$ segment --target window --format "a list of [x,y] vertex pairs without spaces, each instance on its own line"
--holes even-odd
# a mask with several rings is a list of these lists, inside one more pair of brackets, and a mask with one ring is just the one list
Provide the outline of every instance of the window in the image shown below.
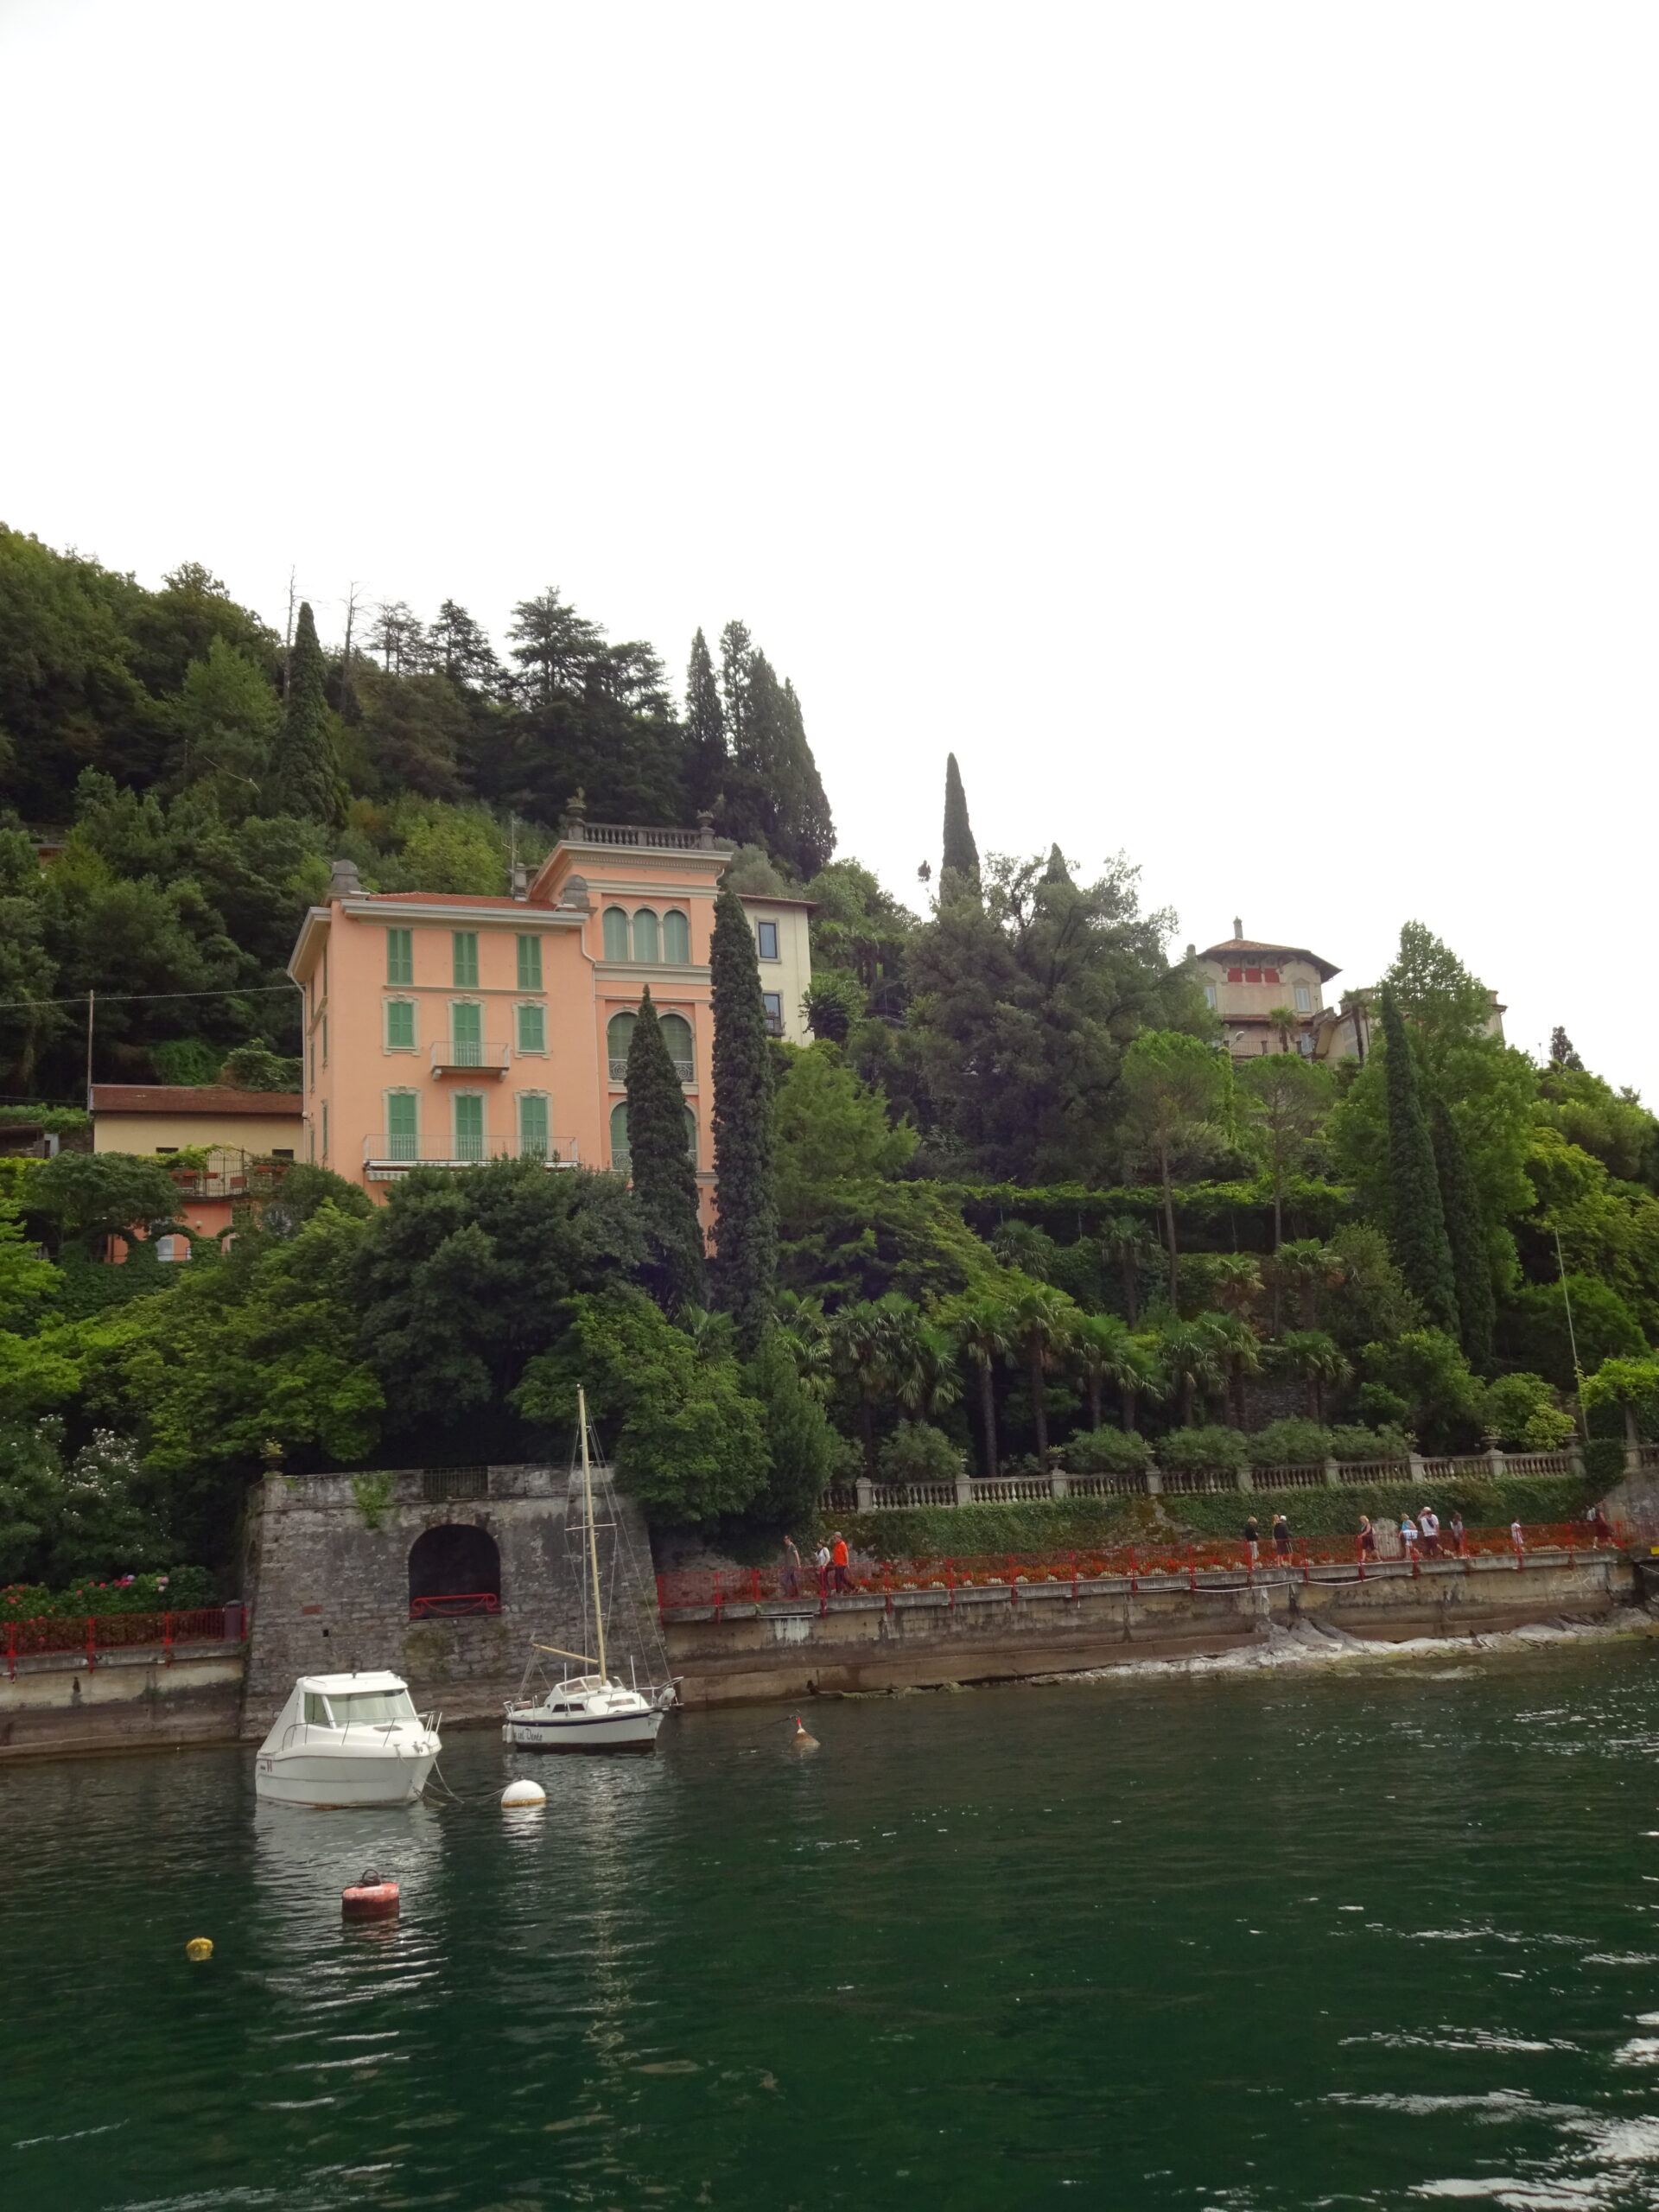
[[[405,1688],[395,1691],[360,1692],[335,1695],[329,1703],[337,1728],[365,1724],[378,1727],[417,1718],[410,1694]],[[313,1694],[308,1694],[308,1705]]]
[[1204,996],[1207,1006],[1213,1013],[1217,1007],[1217,988],[1213,983],[1204,987]]
[[418,1158],[417,1115],[418,1111],[417,1095],[411,1091],[396,1091],[386,1094],[387,1124],[386,1155],[390,1160],[413,1161]]
[[385,1007],[385,1039],[387,1049],[396,1051],[413,1051],[416,1047],[416,1006],[412,1001],[388,1001]]
[[326,1011],[321,1019],[321,1055],[322,1065],[326,1067],[328,1063],[328,1017]]
[[156,1151],[158,1157],[175,1154],[181,1147],[175,1146],[156,1146]]
[[543,1053],[546,1051],[545,1010],[540,1004],[524,1004],[517,1008],[517,1049],[521,1053]]
[[1281,981],[1280,970],[1275,967],[1265,967],[1262,971],[1262,981],[1268,985],[1278,985]]
[[761,920],[756,925],[759,957],[764,960],[776,960],[779,957],[779,925],[775,920]]
[[697,1163],[698,1141],[698,1129],[696,1117],[690,1108],[686,1108],[685,1114],[687,1151],[694,1168]]
[[627,1058],[636,1018],[631,1011],[612,1015],[607,1027],[607,1051],[610,1079],[615,1081],[625,1080]]
[[545,1093],[525,1093],[520,1095],[518,1102],[519,1150],[521,1154],[545,1159],[549,1151],[549,1105]]
[[189,1239],[182,1235],[167,1234],[157,1239],[156,1255],[159,1262],[168,1263],[188,1262],[193,1255]]
[[386,931],[386,982],[391,986],[413,985],[412,931],[408,928],[389,928]]
[[478,935],[476,931],[455,931],[452,933],[453,954],[453,982],[456,988],[476,988],[479,982]]
[[457,1093],[453,1100],[454,1158],[466,1162],[482,1161],[485,1152],[484,1112],[485,1102],[480,1094]]
[[660,938],[658,917],[654,912],[647,908],[636,911],[632,923],[632,945],[634,960],[640,962],[659,963],[661,957]]
[[520,934],[517,940],[517,978],[518,989],[539,991],[543,988],[542,944],[539,936]]
[[458,1066],[473,1067],[483,1065],[482,1007],[475,1001],[455,1001],[451,1004],[451,1065]]
[[273,1148],[270,1157],[276,1160],[292,1161],[296,1156],[294,1148]]
[[304,1694],[303,1719],[308,1725],[332,1727],[334,1724],[327,1699],[321,1694],[308,1692]]
[[1312,1010],[1312,995],[1309,986],[1299,984],[1294,987],[1294,1001],[1296,1012],[1306,1013]]
[[1260,983],[1263,981],[1262,970],[1258,967],[1247,967],[1243,972],[1243,980],[1247,983]]
[[669,1014],[661,1017],[660,1027],[663,1039],[682,1083],[695,1081],[696,1072],[693,1033],[690,1024],[682,1015]]
[[327,1160],[329,1150],[329,1103],[325,1099],[321,1105],[321,1147],[324,1161]]
[[782,995],[779,993],[763,993],[766,1033],[771,1037],[781,1038],[784,1033]]
[[671,911],[664,915],[663,924],[664,960],[670,964],[690,964],[690,947],[689,918],[683,912]]
[[622,1173],[629,1173],[630,1160],[626,1102],[620,1100],[613,1108],[610,1118],[610,1147],[613,1168]]
[[613,906],[605,911],[602,920],[603,957],[607,961],[626,961],[629,957],[629,929],[627,914],[622,908]]
[[1226,980],[1232,983],[1241,982],[1245,979],[1243,968],[1236,966],[1228,968]]

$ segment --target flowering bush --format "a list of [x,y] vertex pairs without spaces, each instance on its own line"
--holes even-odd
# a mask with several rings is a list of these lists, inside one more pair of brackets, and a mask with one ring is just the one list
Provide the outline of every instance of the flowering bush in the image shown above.
[[15,1584],[0,1589],[0,1621],[48,1618],[77,1618],[133,1613],[158,1613],[191,1610],[214,1603],[213,1577],[203,1568],[185,1566],[165,1572],[126,1576],[108,1580],[81,1580],[60,1591],[53,1592],[42,1585]]

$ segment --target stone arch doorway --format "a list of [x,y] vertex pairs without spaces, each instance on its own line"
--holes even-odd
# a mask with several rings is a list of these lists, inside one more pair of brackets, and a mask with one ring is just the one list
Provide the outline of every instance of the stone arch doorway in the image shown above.
[[410,1618],[497,1612],[500,1603],[500,1562],[498,1545],[486,1530],[472,1524],[442,1524],[424,1530],[410,1548],[408,1564]]

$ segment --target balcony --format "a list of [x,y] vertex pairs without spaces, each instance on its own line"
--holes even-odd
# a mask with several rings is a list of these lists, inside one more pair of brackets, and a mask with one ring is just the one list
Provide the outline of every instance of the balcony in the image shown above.
[[580,1164],[576,1141],[550,1137],[544,1154],[539,1147],[528,1152],[519,1138],[505,1135],[422,1135],[381,1132],[364,1139],[364,1170],[366,1181],[393,1181],[415,1165],[462,1170],[501,1159],[538,1159],[550,1169],[574,1168]]
[[511,1048],[506,1045],[479,1040],[451,1038],[434,1043],[429,1049],[431,1071],[435,1076],[451,1073],[488,1074],[498,1078],[504,1076],[511,1061]]
[[[696,1073],[695,1065],[691,1060],[671,1058],[671,1064],[682,1084],[688,1085],[696,1082]],[[626,1082],[627,1064],[626,1057],[611,1056],[608,1062],[610,1081],[616,1083]]]

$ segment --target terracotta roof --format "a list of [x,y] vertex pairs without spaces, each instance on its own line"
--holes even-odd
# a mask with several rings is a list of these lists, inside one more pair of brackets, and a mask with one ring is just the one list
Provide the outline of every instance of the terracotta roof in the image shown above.
[[1224,964],[1237,964],[1241,957],[1249,964],[1257,964],[1262,956],[1268,955],[1304,959],[1317,969],[1322,980],[1329,980],[1341,970],[1309,950],[1278,941],[1258,941],[1236,938],[1219,942],[1202,950],[1197,957],[1217,960]]
[[445,904],[472,906],[521,907],[530,904],[545,908],[549,902],[515,898],[509,894],[461,894],[410,891],[399,893],[371,893],[365,891],[348,894],[353,900],[361,898],[382,903]]
[[246,1116],[301,1119],[303,1102],[300,1093],[252,1091],[222,1086],[156,1086],[118,1084],[94,1084],[92,1090],[92,1113]]

